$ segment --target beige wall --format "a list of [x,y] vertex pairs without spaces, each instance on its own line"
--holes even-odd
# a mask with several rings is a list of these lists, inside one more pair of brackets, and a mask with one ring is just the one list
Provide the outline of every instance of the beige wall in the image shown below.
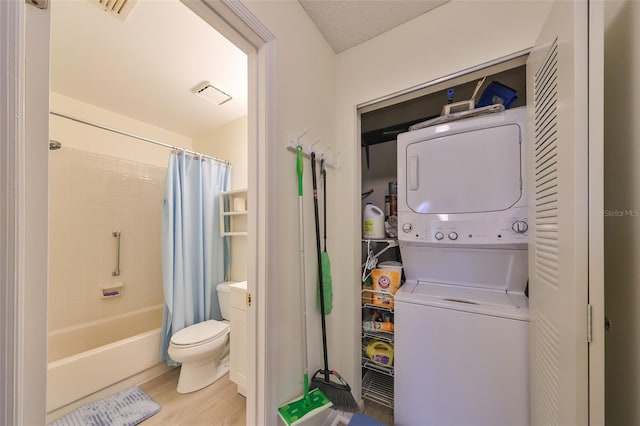
[[484,1],[478,2],[454,0],[435,10],[337,56],[336,116],[337,130],[336,142],[341,152],[339,157],[340,167],[329,183],[329,203],[340,208],[331,209],[329,216],[329,243],[332,266],[335,301],[334,312],[329,319],[331,355],[333,366],[354,383],[360,383],[359,355],[359,283],[361,209],[359,121],[355,108],[360,104],[404,90],[531,47],[535,40],[550,7],[550,2],[528,1]]
[[[49,196],[49,294],[48,329],[51,331],[163,303],[161,268],[161,202],[164,190],[164,182],[170,149],[53,115],[50,121],[50,138],[62,142],[62,150],[50,151]],[[71,116],[108,127],[190,149],[192,145],[192,139],[77,100],[57,93],[51,93],[50,104],[51,111]],[[121,231],[121,276],[113,277],[111,273],[115,264],[115,240],[111,234],[115,230]],[[100,292],[102,287],[122,283],[124,292],[119,297],[103,299]]]
[[231,174],[231,189],[238,189],[247,188],[248,182],[248,125],[247,116],[243,116],[232,121],[216,129],[212,132],[208,134],[199,136],[193,139],[193,150],[219,158],[230,161],[232,165]]
[[[144,141],[114,133],[53,115],[50,116],[50,138],[59,141],[65,146],[136,161],[141,161],[167,168],[170,149]],[[71,116],[104,126],[116,129],[187,149],[192,149],[192,139],[188,137],[142,122],[120,114],[94,106],[60,94],[51,92],[50,107],[51,111]]]
[[[302,134],[306,128],[308,143],[320,138],[327,145],[333,143],[335,136],[335,55],[297,1],[247,1],[246,4],[252,12],[277,38],[277,105],[278,153],[277,164],[269,164],[278,170],[277,184],[279,191],[276,201],[279,213],[278,258],[279,279],[277,283],[268,283],[277,287],[278,300],[277,313],[278,356],[275,377],[278,377],[277,394],[280,403],[299,397],[302,390],[302,358],[299,256],[298,231],[298,203],[294,153],[286,149],[288,134]],[[304,189],[306,276],[309,329],[309,368],[312,373],[321,366],[321,344],[319,315],[315,308],[315,288],[317,269],[313,254],[315,250],[310,167],[306,159],[304,175],[305,184]]]
[[[66,146],[50,153],[49,164],[49,282],[48,331],[52,331],[114,316],[163,303],[161,248],[161,206],[166,168],[80,150]],[[111,233],[117,230],[121,232],[120,276],[111,276],[115,266],[115,239]],[[115,286],[123,284],[121,296],[102,298],[102,288]]]
[[[248,188],[248,127],[247,116],[243,116],[223,126],[208,134],[193,138],[193,149],[199,152],[230,161],[232,165],[231,174],[231,189],[239,189]],[[228,280],[233,281],[245,281],[247,277],[247,238],[243,236],[232,236],[231,241],[231,259]]]
[[[158,145],[125,136],[56,116],[50,115],[50,138],[62,142],[63,147],[67,146],[93,152],[166,167],[169,161],[169,149]],[[191,138],[128,117],[57,93],[51,92],[50,111],[70,116],[125,132],[188,149],[192,149],[192,142]]]
[[638,402],[640,383],[640,265],[640,168],[640,122],[637,118],[640,111],[640,86],[636,83],[640,72],[640,33],[638,25],[640,21],[640,2],[629,1],[609,1],[605,3],[605,267],[605,292],[606,314],[612,322],[611,330],[606,334],[606,423],[613,425],[630,425],[640,424],[640,406]]

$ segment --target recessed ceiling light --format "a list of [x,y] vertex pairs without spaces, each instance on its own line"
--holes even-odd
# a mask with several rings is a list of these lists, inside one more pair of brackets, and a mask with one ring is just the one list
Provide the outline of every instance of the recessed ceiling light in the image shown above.
[[208,101],[217,105],[221,105],[231,100],[232,97],[220,89],[215,87],[210,82],[206,81],[197,86],[194,90],[195,94]]

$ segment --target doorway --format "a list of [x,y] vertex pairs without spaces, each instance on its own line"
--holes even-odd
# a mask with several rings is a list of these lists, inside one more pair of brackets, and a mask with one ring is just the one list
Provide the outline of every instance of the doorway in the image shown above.
[[[16,258],[16,278],[10,281],[9,293],[16,296],[8,301],[9,310],[19,314],[10,318],[3,336],[2,351],[8,354],[7,376],[13,379],[5,381],[2,406],[14,407],[4,413],[8,424],[42,424],[45,408],[44,396],[46,369],[46,307],[47,281],[46,264],[47,158],[48,148],[40,142],[48,139],[48,101],[49,11],[18,2],[3,10],[16,25],[2,26],[11,45],[23,47],[9,52],[9,69],[15,71],[16,90],[11,93],[16,102],[8,106],[5,117],[13,117],[15,137],[9,138],[9,152],[14,160],[9,181],[20,182],[20,200],[9,197],[7,207],[17,215],[8,225],[18,230],[15,244],[8,248],[7,259]],[[220,3],[190,2],[189,7],[245,51],[249,58],[249,72],[250,90],[254,90],[249,110],[249,181],[256,184],[256,191],[249,195],[250,218],[261,216],[260,222],[248,224],[255,236],[249,236],[249,253],[256,261],[250,266],[248,275],[249,287],[256,302],[249,313],[249,350],[257,348],[254,352],[262,359],[273,355],[276,349],[267,344],[257,345],[257,335],[269,342],[270,333],[266,328],[268,299],[261,294],[267,280],[272,279],[276,271],[265,271],[270,251],[256,246],[254,238],[264,241],[268,229],[277,233],[277,226],[271,226],[276,213],[267,209],[265,201],[275,190],[273,174],[268,165],[273,155],[274,121],[270,116],[276,112],[271,100],[274,86],[275,37],[242,6],[227,6]],[[247,421],[256,424],[265,423],[265,416],[275,411],[274,392],[256,392],[271,383],[269,369],[262,361],[248,367],[252,379],[248,385]],[[257,86],[265,90],[257,93]],[[31,66],[23,69],[24,62]]]

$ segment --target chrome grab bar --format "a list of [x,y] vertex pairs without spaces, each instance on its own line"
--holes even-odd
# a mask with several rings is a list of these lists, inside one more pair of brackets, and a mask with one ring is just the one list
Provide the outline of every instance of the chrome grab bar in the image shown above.
[[115,265],[115,269],[116,270],[112,271],[112,276],[119,276],[120,274],[120,235],[121,235],[120,231],[112,231],[112,236],[116,238],[116,252]]

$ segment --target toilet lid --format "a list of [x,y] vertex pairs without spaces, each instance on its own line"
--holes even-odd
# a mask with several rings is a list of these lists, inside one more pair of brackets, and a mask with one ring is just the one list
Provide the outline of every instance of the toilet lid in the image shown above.
[[226,334],[229,329],[229,324],[221,321],[209,320],[185,328],[179,331],[172,336],[171,341],[172,344],[180,346],[187,346],[200,344]]

